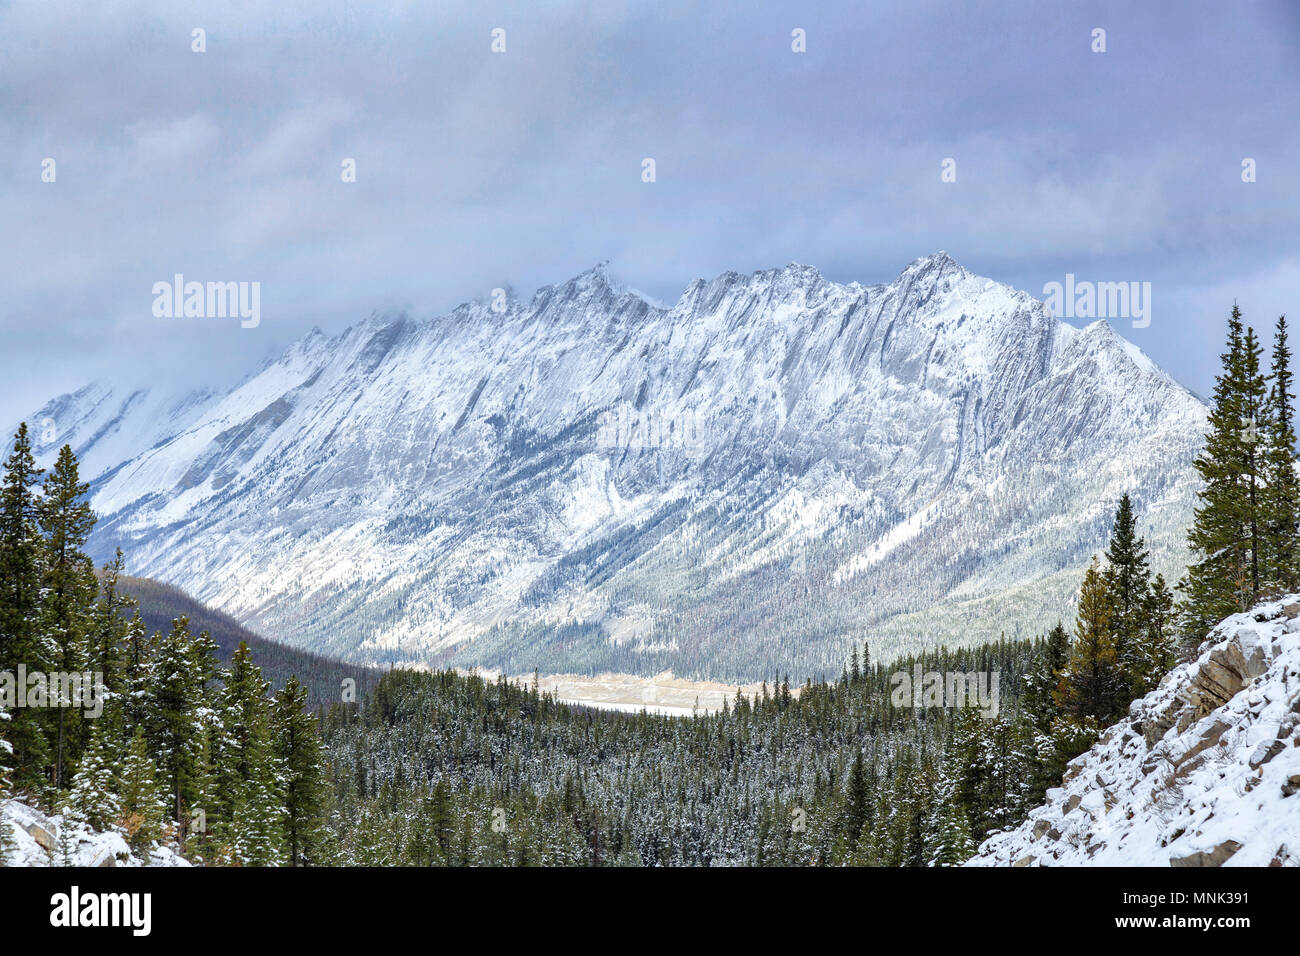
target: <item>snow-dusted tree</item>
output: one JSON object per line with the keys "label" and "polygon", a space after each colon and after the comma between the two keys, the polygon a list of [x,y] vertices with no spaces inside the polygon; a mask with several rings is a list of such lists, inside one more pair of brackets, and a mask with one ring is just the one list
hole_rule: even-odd
{"label": "snow-dusted tree", "polygon": [[199,707],[203,699],[195,670],[195,653],[186,616],[174,620],[170,633],[159,642],[144,690],[148,746],[159,767],[162,777],[160,782],[169,794],[168,812],[183,834],[186,802],[192,798],[192,778],[199,747]]}
{"label": "snow-dusted tree", "polygon": [[1268,540],[1266,584],[1273,591],[1289,592],[1300,588],[1300,479],[1296,471],[1296,431],[1292,404],[1295,398],[1292,388],[1294,375],[1290,368],[1291,353],[1285,316],[1280,316],[1276,323],[1269,378],[1268,419],[1263,455],[1266,480],[1264,499]]}
{"label": "snow-dusted tree", "polygon": [[295,866],[317,864],[325,839],[323,830],[328,808],[328,789],[325,781],[321,741],[315,718],[306,712],[307,691],[294,675],[275,699],[271,719],[274,751],[281,769],[284,812],[284,832],[289,864]]}
{"label": "snow-dusted tree", "polygon": [[972,836],[965,809],[956,794],[956,779],[952,773],[943,773],[935,793],[935,802],[928,824],[928,866],[957,866],[973,856],[977,848]]}
{"label": "snow-dusted tree", "polygon": [[166,801],[158,786],[156,766],[149,754],[143,728],[137,728],[118,775],[121,806],[121,823],[131,847],[140,857],[147,857],[149,851],[162,836],[166,812]]}
{"label": "snow-dusted tree", "polygon": [[121,817],[121,803],[118,797],[112,746],[105,728],[99,720],[86,721],[91,727],[90,736],[80,764],[72,782],[68,803],[78,819],[93,830],[102,832],[117,824]]}
{"label": "snow-dusted tree", "polygon": [[233,657],[220,700],[222,734],[217,763],[222,798],[222,816],[226,829],[225,836],[234,862],[246,865],[278,865],[283,862],[284,815],[281,799],[281,767],[272,744],[269,720],[268,688],[245,643],[241,642]]}
{"label": "snow-dusted tree", "polygon": [[[13,451],[5,463],[0,492],[0,671],[15,673],[21,664],[29,670],[46,670],[54,652],[37,625],[41,583],[42,540],[37,520],[37,481],[44,472],[36,467],[26,423],[14,435]],[[41,710],[20,707],[11,717],[8,739],[14,748],[13,785],[16,790],[40,797],[48,793],[50,757]]]}
{"label": "snow-dusted tree", "polygon": [[[52,670],[73,674],[85,671],[90,660],[90,610],[98,589],[93,563],[83,550],[96,520],[88,501],[88,485],[80,480],[78,463],[69,445],[64,445],[43,486],[43,493],[37,505],[38,524],[43,533],[41,597],[38,626],[53,649]],[[60,700],[50,717],[50,744],[54,759],[54,788],[68,790],[72,769],[79,758],[82,712],[75,701]]]}
{"label": "snow-dusted tree", "polygon": [[[136,600],[121,590],[120,579],[126,562],[120,547],[113,560],[103,566],[100,578],[99,597],[92,608],[89,627],[90,669],[101,674],[105,693],[104,712],[96,722],[85,722],[102,724],[101,731],[126,743],[124,701],[125,678],[124,667],[130,620],[125,614],[137,605]],[[84,726],[83,745],[88,746],[90,726]]]}

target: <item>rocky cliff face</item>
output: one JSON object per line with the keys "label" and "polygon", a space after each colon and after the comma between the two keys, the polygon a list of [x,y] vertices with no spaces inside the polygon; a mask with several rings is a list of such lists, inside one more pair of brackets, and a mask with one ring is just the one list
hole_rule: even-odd
{"label": "rocky cliff face", "polygon": [[1097,745],[1069,765],[1061,786],[1048,792],[1047,801],[1018,829],[989,838],[969,865],[1300,866],[1300,594],[1226,619],[1210,636],[1197,659],[1170,672],[1157,689],[1132,705],[1129,717],[1108,729]]}
{"label": "rocky cliff face", "polygon": [[266,634],[301,646],[370,661],[488,664],[515,673],[616,671],[738,680],[837,673],[850,645],[871,636],[880,654],[1034,634],[1064,616],[1087,558],[1102,544],[1118,495],[1132,492],[1158,567],[1177,567],[1195,484],[1190,466],[1203,432],[1205,407],[1101,321],[1080,330],[1059,321],[1029,295],[972,274],[942,253],[915,261],[887,285],[836,284],[806,265],[693,282],[670,309],[618,288],[600,268],[497,309],[475,302],[436,319],[372,318],[331,339],[317,331],[222,395],[164,396],[114,383],[56,399],[30,419],[54,426],[39,450],[47,461],[65,440],[86,460],[101,521],[94,540],[102,556],[121,543],[134,572],[176,584]]}

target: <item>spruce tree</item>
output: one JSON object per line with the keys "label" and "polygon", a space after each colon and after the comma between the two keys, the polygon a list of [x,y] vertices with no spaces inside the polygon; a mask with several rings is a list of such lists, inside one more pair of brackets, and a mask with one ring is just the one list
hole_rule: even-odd
{"label": "spruce tree", "polygon": [[[70,446],[65,444],[45,481],[37,510],[38,524],[44,536],[42,571],[42,597],[39,609],[39,625],[53,651],[52,670],[67,674],[84,672],[90,660],[90,609],[98,590],[93,563],[83,550],[96,520],[87,500],[88,485],[80,481],[78,464]],[[65,767],[75,763],[81,713],[74,701],[60,699],[51,717],[50,743],[54,756],[54,787],[68,789],[71,779]]]}
{"label": "spruce tree", "polygon": [[972,836],[964,808],[958,801],[947,796],[941,791],[932,824],[933,834],[928,864],[935,867],[958,866],[973,856],[977,848]]}
{"label": "spruce tree", "polygon": [[143,729],[137,727],[118,775],[121,810],[121,824],[126,833],[128,843],[138,856],[147,860],[149,851],[162,837],[166,813],[166,801],[158,787],[156,766],[149,753]]}
{"label": "spruce tree", "polygon": [[[0,671],[16,675],[21,665],[29,671],[47,671],[53,654],[37,625],[41,583],[42,542],[37,519],[37,482],[44,472],[36,467],[25,422],[15,434],[13,449],[4,466],[3,482],[0,486]],[[11,715],[8,738],[14,750],[13,787],[18,791],[40,796],[48,791],[50,755],[40,711],[18,706]]]}
{"label": "spruce tree", "polygon": [[307,689],[292,675],[276,698],[272,713],[272,726],[275,752],[283,772],[284,832],[289,864],[295,866],[316,864],[323,846],[325,817],[328,805],[328,790],[325,782],[322,749],[315,719],[306,712]]}
{"label": "spruce tree", "polygon": [[1269,381],[1267,427],[1264,439],[1263,461],[1265,476],[1265,505],[1268,566],[1264,584],[1275,592],[1293,592],[1300,588],[1300,481],[1296,473],[1296,435],[1292,405],[1295,395],[1292,391],[1293,374],[1289,366],[1291,357],[1285,315],[1276,322]]}
{"label": "spruce tree", "polygon": [[196,864],[211,865],[223,862],[222,847],[217,834],[221,828],[216,826],[221,802],[218,792],[219,781],[216,769],[212,743],[213,738],[219,734],[219,727],[210,718],[200,721],[197,755],[194,762],[191,782],[192,798],[186,808],[185,835],[183,849],[187,859]]}
{"label": "spruce tree", "polygon": [[1145,615],[1149,602],[1150,582],[1149,559],[1144,540],[1136,534],[1136,522],[1129,495],[1124,493],[1118,505],[1106,554],[1107,565],[1104,575],[1111,605],[1111,627],[1114,637],[1116,657],[1121,670],[1127,675],[1138,672],[1145,632]]}
{"label": "spruce tree", "polygon": [[72,783],[68,801],[77,819],[91,829],[102,832],[117,824],[121,816],[121,804],[117,794],[118,787],[114,767],[117,757],[113,744],[105,733],[102,720],[87,721],[91,729],[84,754]]}
{"label": "spruce tree", "polygon": [[246,865],[277,865],[283,858],[283,812],[279,791],[281,781],[279,762],[272,745],[269,722],[268,688],[245,643],[241,642],[233,657],[220,700],[222,727],[221,745],[218,750],[217,769],[222,798],[221,815],[233,862]]}
{"label": "spruce tree", "polygon": [[1245,434],[1243,443],[1246,455],[1243,476],[1246,511],[1243,517],[1243,525],[1249,557],[1248,574],[1249,593],[1241,601],[1243,609],[1252,606],[1262,592],[1268,570],[1266,549],[1268,518],[1265,508],[1266,473],[1265,438],[1270,426],[1267,399],[1267,383],[1261,368],[1262,347],[1253,328],[1247,327],[1243,350],[1243,374],[1241,383]]}
{"label": "spruce tree", "polygon": [[[126,683],[124,658],[130,621],[125,612],[137,606],[137,601],[120,590],[119,582],[124,566],[123,552],[118,548],[113,561],[104,565],[99,583],[99,597],[92,610],[90,626],[90,669],[102,676],[105,698],[104,711],[98,722],[105,725],[101,732],[124,746],[129,737],[125,732],[124,689]],[[82,745],[88,745],[88,735]]]}
{"label": "spruce tree", "polygon": [[1144,614],[1144,635],[1141,642],[1140,653],[1135,660],[1130,682],[1131,696],[1135,698],[1142,696],[1155,688],[1167,672],[1174,666],[1176,655],[1174,632],[1174,598],[1162,575],[1158,574],[1153,582],[1147,598]]}
{"label": "spruce tree", "polygon": [[991,808],[988,803],[989,783],[987,766],[982,757],[983,718],[977,705],[970,702],[953,714],[950,733],[944,753],[944,762],[953,778],[952,797],[962,809],[974,838],[978,840],[991,826]]}
{"label": "spruce tree", "polygon": [[1052,722],[1061,713],[1054,696],[1070,656],[1070,639],[1062,623],[1058,622],[1049,632],[1024,679],[1023,710],[1038,731],[1042,733],[1048,732]]}
{"label": "spruce tree", "polygon": [[129,740],[137,728],[146,728],[149,724],[146,708],[149,697],[154,666],[153,658],[157,644],[162,638],[156,631],[152,638],[147,635],[146,627],[137,607],[127,624],[121,654],[122,678],[122,715],[124,736]]}
{"label": "spruce tree", "polygon": [[1225,616],[1251,606],[1260,591],[1260,547],[1267,524],[1262,509],[1261,492],[1265,484],[1260,428],[1267,428],[1264,380],[1259,370],[1260,350],[1252,330],[1243,330],[1240,311],[1234,304],[1228,327],[1227,349],[1221,356],[1222,370],[1216,379],[1205,446],[1194,464],[1202,479],[1193,525],[1187,534],[1192,560],[1180,588],[1185,594],[1182,611],[1186,631],[1198,640]]}
{"label": "spruce tree", "polygon": [[148,715],[146,723],[148,744],[161,772],[160,786],[169,794],[169,816],[176,821],[182,844],[187,817],[186,806],[193,797],[194,764],[199,750],[199,707],[202,697],[195,668],[195,653],[186,616],[174,619],[171,633],[159,642],[145,690],[144,708]]}

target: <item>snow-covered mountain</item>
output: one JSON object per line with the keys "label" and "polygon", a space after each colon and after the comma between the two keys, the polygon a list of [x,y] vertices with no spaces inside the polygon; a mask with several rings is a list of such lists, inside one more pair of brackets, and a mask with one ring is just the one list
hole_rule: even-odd
{"label": "snow-covered mountain", "polygon": [[914,261],[888,285],[834,284],[806,265],[693,282],[670,309],[618,288],[601,267],[517,301],[465,304],[442,318],[373,317],[332,339],[316,330],[224,395],[167,396],[98,385],[51,402],[28,421],[54,423],[42,457],[69,440],[92,476],[99,552],[123,545],[133,572],[176,584],[274,638],[359,659],[491,664],[511,673],[608,670],[730,679],[838,673],[850,642],[873,636],[878,653],[1036,633],[1067,613],[1083,567],[1104,539],[1118,495],[1132,493],[1160,567],[1177,565],[1194,485],[1191,463],[1204,431],[1204,406],[1102,321],[1076,330],[1025,293],[970,273],[942,253]]}
{"label": "snow-covered mountain", "polygon": [[989,838],[969,865],[1300,866],[1300,602],[1298,594],[1228,618],[1210,634],[1197,659],[1168,673],[1157,689],[1131,705],[1129,717],[1109,728],[1095,747],[1068,764],[1062,786],[1048,791],[1047,802],[1017,829]]}

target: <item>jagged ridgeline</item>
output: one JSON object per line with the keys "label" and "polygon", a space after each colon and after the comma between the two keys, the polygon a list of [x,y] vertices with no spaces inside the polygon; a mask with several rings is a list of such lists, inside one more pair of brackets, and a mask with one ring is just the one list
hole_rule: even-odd
{"label": "jagged ridgeline", "polygon": [[852,647],[869,638],[881,656],[1035,634],[1067,618],[1084,568],[1105,540],[1114,503],[1129,490],[1156,570],[1180,577],[1196,479],[1192,464],[1205,430],[1205,406],[1102,321],[1074,329],[1027,294],[971,273],[942,253],[915,261],[886,285],[837,284],[806,265],[696,280],[667,308],[617,286],[602,268],[503,304],[469,303],[437,318],[375,317],[332,338],[315,331],[236,385],[190,395],[126,382],[99,383],[52,401],[31,416],[38,460],[45,464],[67,442],[80,457],[101,519],[90,549],[100,562],[122,545],[135,573],[174,584],[261,634],[309,650],[376,664],[484,665],[515,673],[655,673],[747,683],[787,669],[798,679],[835,675]]}

